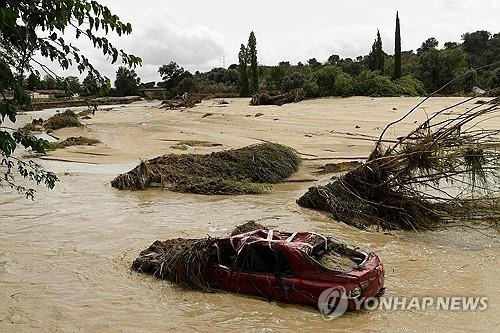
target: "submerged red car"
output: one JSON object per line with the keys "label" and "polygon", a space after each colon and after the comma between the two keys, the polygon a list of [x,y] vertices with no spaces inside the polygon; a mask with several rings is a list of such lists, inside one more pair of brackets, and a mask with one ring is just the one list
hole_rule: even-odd
{"label": "submerged red car", "polygon": [[[335,239],[311,232],[290,233],[271,230],[260,229],[228,237],[214,239],[207,264],[201,273],[203,281],[211,288],[263,297],[269,300],[317,306],[320,294],[327,289],[334,287],[343,287],[349,300],[348,309],[354,309],[354,300],[361,297],[366,298],[377,296],[384,290],[384,268],[377,255],[345,244]],[[148,249],[142,252],[133,265],[136,270],[150,273],[164,278],[161,271],[168,260],[162,259],[162,242],[157,241]]]}

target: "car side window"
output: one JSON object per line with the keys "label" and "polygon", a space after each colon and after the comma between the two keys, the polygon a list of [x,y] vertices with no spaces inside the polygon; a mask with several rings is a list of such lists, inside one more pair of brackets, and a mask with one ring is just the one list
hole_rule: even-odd
{"label": "car side window", "polygon": [[266,245],[264,246],[259,244],[257,245],[246,245],[241,251],[238,257],[237,268],[244,272],[268,274],[278,274],[286,276],[294,275],[286,259],[283,255]]}

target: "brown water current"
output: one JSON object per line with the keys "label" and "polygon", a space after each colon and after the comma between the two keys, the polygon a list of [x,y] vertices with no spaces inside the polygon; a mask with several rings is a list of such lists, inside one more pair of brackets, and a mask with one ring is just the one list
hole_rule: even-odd
{"label": "brown water current", "polygon": [[[48,157],[82,162],[43,161],[44,165],[57,173],[61,180],[53,191],[39,188],[34,202],[23,199],[16,193],[2,188],[0,194],[0,332],[87,332],[246,331],[250,332],[287,331],[317,332],[328,331],[392,331],[399,332],[470,331],[497,332],[500,324],[499,254],[500,246],[496,232],[486,231],[487,235],[461,228],[432,232],[391,232],[361,231],[330,219],[327,215],[298,207],[294,202],[313,182],[288,183],[276,186],[269,194],[237,196],[206,196],[176,193],[155,189],[138,192],[121,191],[111,188],[110,182],[117,174],[129,170],[139,159],[173,151],[168,143],[159,144],[157,139],[202,139],[225,144],[224,149],[255,142],[256,137],[290,145],[303,153],[328,158],[368,154],[371,142],[325,137],[326,130],[353,131],[356,124],[370,128],[365,134],[375,134],[386,120],[396,118],[393,106],[403,110],[417,99],[369,99],[354,98],[310,101],[280,108],[251,108],[237,98],[226,108],[217,109],[207,102],[189,111],[168,111],[148,108],[98,114],[86,128],[103,142],[99,147],[71,148]],[[386,296],[488,296],[488,310],[476,312],[452,311],[390,311],[378,310],[350,313],[328,322],[314,309],[221,292],[209,293],[188,290],[130,270],[131,263],[140,251],[157,239],[227,235],[233,227],[251,219],[258,219],[265,225],[291,231],[310,230],[332,235],[347,242],[378,253],[386,268]],[[156,139],[137,134],[142,130],[158,134]],[[389,113],[379,117],[369,112],[374,109]],[[303,133],[311,133],[322,138],[308,140]],[[255,118],[246,115],[262,111],[266,116]],[[332,119],[330,111],[340,110],[338,119]],[[208,109],[215,117],[200,118]],[[141,149],[146,139],[153,143],[145,150]],[[438,99],[436,106],[446,105],[447,99]],[[354,104],[359,106],[351,115],[347,112]],[[287,123],[274,125],[276,116]],[[130,142],[130,150],[122,149],[123,142]],[[58,133],[63,138],[71,130],[65,129]],[[331,147],[340,153],[329,153],[324,147]],[[195,152],[209,152],[211,148],[200,148]],[[127,140],[119,140],[129,129]],[[304,168],[314,163],[305,161]],[[94,155],[99,151],[107,155]]]}

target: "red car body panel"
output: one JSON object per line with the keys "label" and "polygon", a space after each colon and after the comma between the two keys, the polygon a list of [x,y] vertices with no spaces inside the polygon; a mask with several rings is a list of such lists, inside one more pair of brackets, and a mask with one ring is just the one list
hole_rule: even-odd
{"label": "red car body panel", "polygon": [[[348,292],[356,288],[361,288],[362,292],[358,297],[373,297],[377,295],[383,290],[384,282],[384,268],[377,255],[351,247],[351,251],[360,257],[360,264],[351,271],[343,272],[330,270],[320,265],[311,255],[312,249],[318,245],[318,241],[323,241],[325,245],[334,240],[315,233],[290,233],[273,230],[257,230],[227,238],[220,238],[215,245],[222,251],[231,247],[236,255],[235,265],[226,265],[223,260],[219,260],[209,266],[204,275],[212,288],[262,297],[283,302],[317,306],[318,298],[323,291],[329,288],[342,286]],[[270,256],[268,261],[274,262],[275,272],[252,272],[237,263],[245,256],[245,251],[270,249],[275,256],[273,260]],[[348,309],[354,309],[354,299],[350,299]],[[276,269],[283,265],[284,269]]]}

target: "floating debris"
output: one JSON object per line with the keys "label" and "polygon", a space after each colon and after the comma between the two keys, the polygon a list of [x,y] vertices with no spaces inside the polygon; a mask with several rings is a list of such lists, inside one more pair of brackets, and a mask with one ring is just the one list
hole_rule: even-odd
{"label": "floating debris", "polygon": [[201,102],[201,100],[199,99],[194,99],[190,94],[186,93],[182,94],[184,95],[179,96],[179,95],[170,100],[163,100],[162,105],[168,109],[190,108],[195,106],[196,104]]}
{"label": "floating debris", "polygon": [[111,183],[113,187],[123,190],[141,190],[147,187],[160,185],[173,191],[206,194],[239,194],[262,193],[269,189],[272,184],[282,182],[296,171],[300,162],[300,158],[292,148],[273,143],[263,143],[237,149],[217,152],[205,155],[197,154],[172,154],[160,156],[141,163],[135,168],[127,173],[118,176]]}
{"label": "floating debris", "polygon": [[312,187],[296,202],[301,206],[330,212],[334,218],[359,228],[375,226],[385,229],[405,229],[410,230],[427,229],[460,224],[477,228],[494,226],[498,229],[500,218],[500,149],[499,130],[478,128],[477,125],[499,110],[498,105],[478,104],[459,114],[450,116],[444,112],[463,104],[462,102],[436,113],[404,137],[400,137],[392,146],[382,147],[383,136],[389,127],[403,120],[417,108],[411,110],[399,120],[388,125],[381,135],[371,155],[364,164],[323,186]]}

